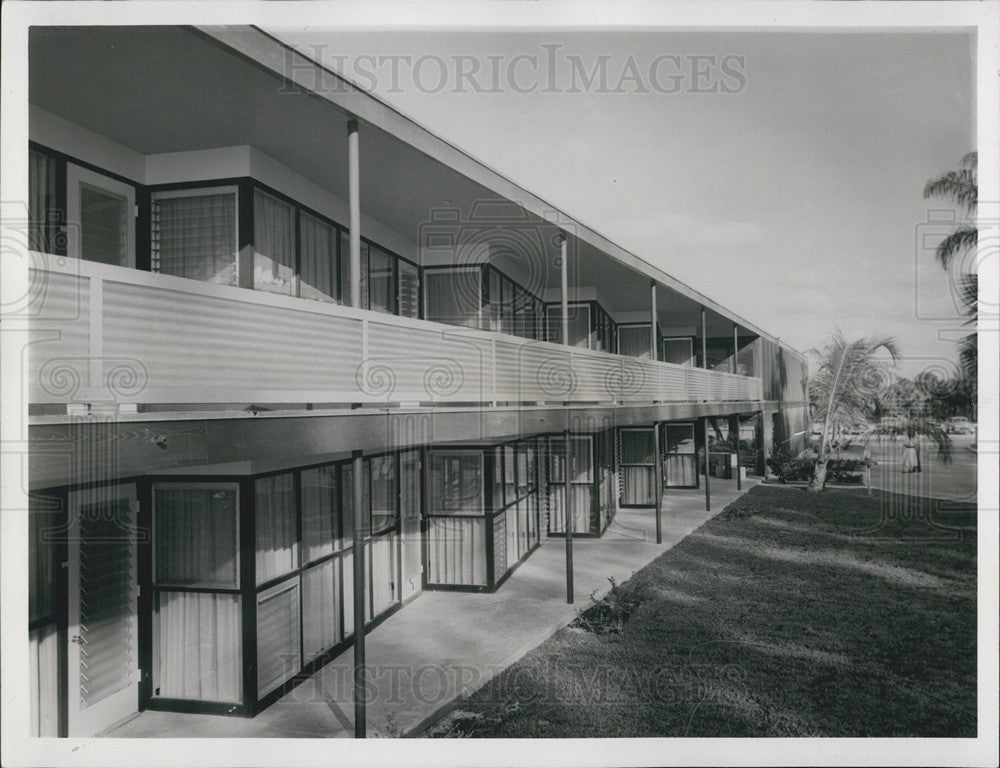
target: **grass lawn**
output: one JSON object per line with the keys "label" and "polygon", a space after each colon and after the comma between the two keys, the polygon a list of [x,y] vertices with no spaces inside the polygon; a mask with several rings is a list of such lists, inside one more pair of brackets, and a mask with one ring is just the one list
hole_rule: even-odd
{"label": "grass lawn", "polygon": [[614,621],[614,606],[594,606],[571,626],[564,628],[452,710],[424,735],[451,737],[802,736],[908,736],[971,737],[976,735],[976,524],[974,508],[892,494],[847,490],[810,494],[798,488],[758,486],[620,586],[618,605],[632,610],[623,624]]}

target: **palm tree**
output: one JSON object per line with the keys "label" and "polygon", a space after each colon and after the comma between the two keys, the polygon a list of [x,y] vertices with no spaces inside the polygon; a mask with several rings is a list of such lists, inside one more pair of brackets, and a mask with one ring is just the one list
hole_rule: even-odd
{"label": "palm tree", "polygon": [[[956,171],[950,171],[927,182],[924,191],[924,198],[939,197],[953,200],[961,209],[968,221],[976,215],[978,200],[977,153],[973,151],[965,155],[962,160],[962,167]],[[943,269],[948,270],[955,258],[977,247],[978,243],[978,231],[976,227],[961,224],[937,246],[936,256]],[[977,333],[972,333],[963,338],[960,348],[960,359],[963,375],[971,385],[975,411],[977,368]],[[959,277],[958,292],[967,318],[966,324],[976,327],[978,315],[977,302],[978,286],[976,274],[967,274]]]}
{"label": "palm tree", "polygon": [[[956,171],[950,171],[927,182],[924,191],[924,198],[938,197],[952,199],[958,204],[968,220],[976,214],[978,199],[977,164],[977,152],[973,151],[962,157],[962,167]],[[975,247],[978,241],[978,229],[966,224],[961,224],[937,246],[936,255],[942,267],[948,269],[955,257]]]}
{"label": "palm tree", "polygon": [[878,356],[879,351],[887,352],[894,366],[900,354],[893,337],[865,337],[849,343],[838,327],[822,350],[812,350],[821,357],[818,369],[809,381],[810,399],[817,405],[812,418],[823,423],[813,475],[809,485],[809,491],[822,491],[825,487],[827,470],[834,435],[848,427],[867,422],[873,413],[891,366]]}

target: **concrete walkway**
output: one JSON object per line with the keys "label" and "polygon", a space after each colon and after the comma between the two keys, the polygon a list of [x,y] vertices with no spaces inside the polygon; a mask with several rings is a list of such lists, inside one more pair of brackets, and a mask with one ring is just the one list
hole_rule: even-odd
{"label": "concrete walkway", "polygon": [[[426,592],[373,630],[367,637],[366,648],[372,697],[368,706],[368,735],[400,736],[433,720],[439,710],[459,696],[467,696],[575,618],[578,610],[590,606],[590,592],[607,593],[611,576],[619,583],[669,549],[740,495],[734,481],[711,479],[713,512],[704,510],[704,491],[675,490],[664,495],[662,545],[656,545],[653,510],[620,510],[602,539],[574,539],[575,605],[566,604],[564,539],[544,539],[541,547],[493,594]],[[353,653],[349,650],[253,719],[147,711],[104,735],[118,737],[353,737]],[[744,481],[744,492],[756,482]]]}

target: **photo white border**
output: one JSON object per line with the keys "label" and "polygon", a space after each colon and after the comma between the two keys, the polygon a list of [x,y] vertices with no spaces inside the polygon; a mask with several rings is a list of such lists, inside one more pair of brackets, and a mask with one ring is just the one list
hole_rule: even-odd
{"label": "photo white border", "polygon": [[[977,739],[747,739],[497,740],[439,740],[179,739],[33,739],[23,735],[28,732],[27,677],[27,516],[7,513],[28,508],[24,490],[27,420],[19,361],[26,333],[4,320],[0,364],[2,531],[0,626],[2,630],[2,761],[4,765],[247,765],[486,765],[783,765],[997,765],[998,601],[998,517],[997,472],[998,378],[997,333],[980,333],[979,442],[992,448],[979,463],[978,597],[979,717]],[[693,28],[910,31],[967,27],[977,29],[977,126],[979,169],[981,238],[997,242],[1000,200],[1000,4],[994,2],[680,2],[676,3],[566,2],[340,2],[332,3],[148,2],[131,0],[113,3],[55,2],[6,2],[2,10],[2,160],[0,164],[0,214],[5,222],[23,216],[27,187],[27,29],[29,25],[254,24],[264,26],[316,25],[324,10],[337,27],[379,29],[645,28]],[[26,263],[11,256],[11,249],[26,249],[26,236],[4,228],[0,307],[23,295],[27,285]],[[980,272],[981,305],[999,306],[1000,264],[995,253]]]}

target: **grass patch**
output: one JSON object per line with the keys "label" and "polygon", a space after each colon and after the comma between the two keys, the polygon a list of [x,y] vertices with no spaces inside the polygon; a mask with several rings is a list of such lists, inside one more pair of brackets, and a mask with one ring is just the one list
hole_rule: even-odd
{"label": "grass patch", "polygon": [[612,584],[611,593],[471,696],[426,735],[454,737],[801,736],[881,736],[970,737],[976,735],[976,513],[972,507],[887,493],[841,490],[812,495],[800,489],[758,486],[623,584]]}

